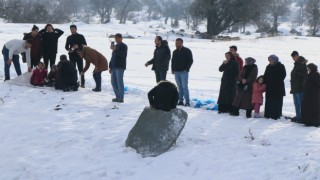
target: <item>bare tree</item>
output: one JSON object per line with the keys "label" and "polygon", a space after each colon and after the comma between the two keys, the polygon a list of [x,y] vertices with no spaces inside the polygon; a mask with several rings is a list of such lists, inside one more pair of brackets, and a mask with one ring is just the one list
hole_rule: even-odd
{"label": "bare tree", "polygon": [[116,0],[92,0],[89,2],[91,2],[93,9],[100,17],[100,21],[102,24],[105,23],[110,22],[111,18],[112,11],[115,6],[116,2]]}
{"label": "bare tree", "polygon": [[306,13],[308,17],[308,21],[310,26],[310,31],[312,36],[316,36],[317,31],[318,33],[318,29],[320,18],[320,0],[309,0],[306,6]]}
{"label": "bare tree", "polygon": [[271,12],[272,20],[272,33],[278,34],[279,18],[285,15],[289,12],[289,5],[291,4],[291,0],[271,0],[270,8]]}
{"label": "bare tree", "polygon": [[305,5],[306,7],[307,0],[297,0],[297,3],[296,1],[298,8],[299,6],[297,21],[299,26],[302,26],[304,23]]}
{"label": "bare tree", "polygon": [[142,10],[141,9],[142,6],[141,1],[137,0],[131,1],[133,0],[118,0],[118,5],[117,3],[116,9],[117,15],[120,21],[120,24],[125,24],[127,20],[128,16],[128,15],[130,12]]}
{"label": "bare tree", "polygon": [[227,0],[229,1],[223,0],[197,0],[192,4],[191,8],[191,12],[193,15],[203,19],[206,19],[207,23],[207,33],[209,37],[220,34],[223,31],[236,24],[246,21],[255,17],[259,11],[261,1],[251,0]]}

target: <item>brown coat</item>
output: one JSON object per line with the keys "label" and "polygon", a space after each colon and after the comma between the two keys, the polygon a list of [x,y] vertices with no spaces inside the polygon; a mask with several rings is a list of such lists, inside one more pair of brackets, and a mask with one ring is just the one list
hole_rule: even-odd
{"label": "brown coat", "polygon": [[106,58],[100,53],[94,49],[93,49],[89,47],[85,46],[83,47],[83,51],[81,54],[84,59],[85,59],[86,63],[84,69],[83,68],[83,73],[85,73],[89,68],[91,63],[95,65],[95,69],[94,72],[100,72],[108,70],[108,63]]}
{"label": "brown coat", "polygon": [[[258,70],[257,66],[253,64],[251,68],[247,68],[249,67],[248,65],[244,66],[244,67],[239,76],[239,81],[243,80],[241,79],[246,79],[247,82],[243,85],[240,85],[240,83],[237,87],[237,93],[233,103],[233,107],[234,106],[240,109],[247,109],[245,110],[253,109],[252,100],[253,84],[255,81],[257,77]],[[246,87],[244,88],[240,88],[240,86]],[[251,72],[246,72],[246,71],[250,71]]]}

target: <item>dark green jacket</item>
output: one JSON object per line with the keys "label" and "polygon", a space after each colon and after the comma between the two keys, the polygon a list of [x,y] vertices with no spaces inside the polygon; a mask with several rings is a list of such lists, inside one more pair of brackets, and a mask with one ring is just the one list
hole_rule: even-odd
{"label": "dark green jacket", "polygon": [[307,60],[303,59],[299,59],[298,61],[294,63],[294,67],[292,71],[291,72],[291,89],[290,93],[293,94],[298,93],[302,93],[303,91],[303,89],[304,83],[308,73],[307,74],[307,70],[306,63],[307,65]]}

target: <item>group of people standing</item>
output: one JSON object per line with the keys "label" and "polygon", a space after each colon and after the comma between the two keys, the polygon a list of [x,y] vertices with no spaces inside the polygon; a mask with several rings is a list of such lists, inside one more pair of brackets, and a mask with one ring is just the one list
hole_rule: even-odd
{"label": "group of people standing", "polygon": [[[243,61],[238,55],[236,46],[231,46],[229,52],[225,53],[226,59],[219,68],[219,71],[223,73],[221,81],[220,91],[218,101],[218,108],[219,113],[228,113],[233,116],[239,116],[239,109],[243,109],[246,110],[246,118],[252,118],[252,112],[254,109],[254,118],[261,118],[260,111],[260,107],[263,103],[263,94],[265,91],[265,104],[264,117],[268,119],[270,118],[276,120],[282,117],[283,98],[286,94],[284,81],[286,76],[286,70],[284,65],[279,60],[278,56],[274,55],[270,55],[268,58],[269,63],[266,68],[264,74],[258,77],[258,69],[255,59],[251,57],[245,58],[245,64],[242,68]],[[320,75],[318,72],[317,67],[314,63],[307,64],[307,60],[296,51],[293,51],[291,56],[294,61],[294,67],[291,73],[291,89],[290,93],[293,94],[294,105],[296,113],[295,117],[290,118],[293,122],[302,123],[308,126],[320,126]]]}
{"label": "group of people standing", "polygon": [[[21,76],[21,71],[19,59],[19,55],[21,52],[23,62],[26,62],[28,67],[28,71],[33,73],[30,80],[30,84],[37,86],[53,86],[64,91],[77,91],[79,86],[85,88],[85,79],[84,74],[89,68],[91,64],[95,65],[93,73],[93,77],[96,83],[96,87],[91,90],[97,92],[101,92],[101,73],[109,69],[111,76],[113,89],[117,97],[111,101],[118,102],[123,102],[124,94],[123,74],[126,67],[127,49],[127,45],[122,42],[122,35],[118,33],[115,37],[116,44],[112,43],[110,47],[112,54],[111,60],[109,65],[107,60],[101,53],[94,49],[87,46],[87,43],[85,37],[77,32],[77,25],[71,25],[70,27],[71,35],[67,37],[65,48],[68,51],[69,59],[68,61],[67,55],[61,55],[59,63],[56,66],[56,55],[58,51],[58,40],[64,33],[63,31],[57,28],[53,28],[53,24],[47,24],[44,29],[40,30],[36,25],[33,26],[31,32],[24,34],[23,40],[15,39],[8,41],[4,46],[2,52],[4,57],[5,71],[5,81],[10,80],[10,67],[13,62],[17,75]],[[78,82],[78,73],[80,76],[80,82]],[[51,69],[50,73],[46,70]],[[85,60],[85,67],[84,65],[83,60]],[[43,62],[40,61],[43,57]]]}

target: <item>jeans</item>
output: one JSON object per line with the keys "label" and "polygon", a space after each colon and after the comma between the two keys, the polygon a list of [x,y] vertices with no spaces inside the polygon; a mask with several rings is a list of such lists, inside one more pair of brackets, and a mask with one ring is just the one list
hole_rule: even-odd
{"label": "jeans", "polygon": [[[79,74],[83,71],[83,59],[76,53],[78,52],[72,52],[74,53],[70,53],[69,56],[70,61],[74,64],[75,68],[77,66]],[[84,85],[85,84],[85,80],[84,73],[81,77],[81,85]]]}
{"label": "jeans", "polygon": [[95,87],[96,90],[101,90],[101,79],[102,81],[101,76],[102,72],[95,72],[97,73],[93,73],[93,77],[95,81],[96,85],[96,89]]}
{"label": "jeans", "polygon": [[[4,45],[2,52],[4,59],[4,66],[5,76],[5,80],[10,80],[10,68],[11,64],[7,64],[7,62],[9,59],[9,51]],[[14,65],[17,75],[20,76],[22,74],[21,71],[19,59],[19,55],[13,55],[12,61]]]}
{"label": "jeans", "polygon": [[116,68],[111,70],[111,82],[113,89],[113,90],[115,94],[117,99],[122,100],[124,99],[124,85],[123,78],[125,69]]}
{"label": "jeans", "polygon": [[166,79],[167,71],[155,71],[156,78],[156,82],[159,83],[161,81],[167,80]]}
{"label": "jeans", "polygon": [[295,108],[296,114],[296,121],[299,122],[300,122],[301,118],[301,109],[302,105],[303,93],[301,92],[299,93],[294,93],[293,96]]}
{"label": "jeans", "polygon": [[187,103],[191,102],[190,101],[188,85],[188,80],[189,72],[185,71],[177,71],[179,72],[175,72],[175,79],[178,86],[179,92],[179,101],[183,103],[184,97]]}

